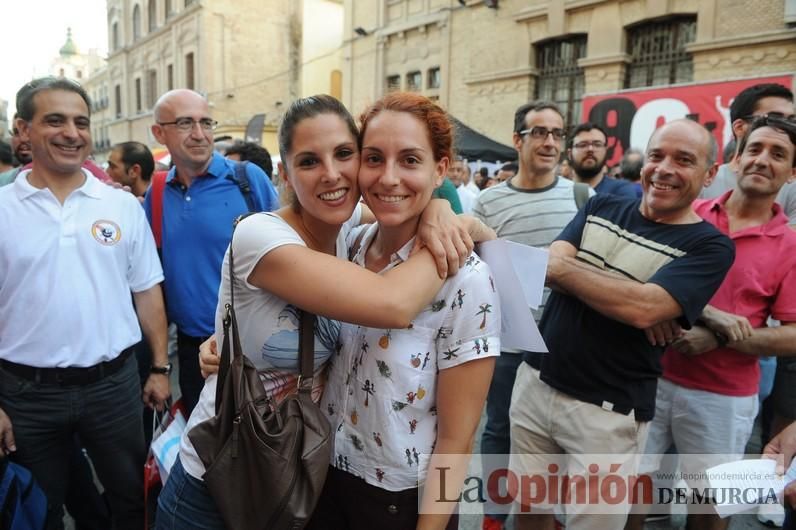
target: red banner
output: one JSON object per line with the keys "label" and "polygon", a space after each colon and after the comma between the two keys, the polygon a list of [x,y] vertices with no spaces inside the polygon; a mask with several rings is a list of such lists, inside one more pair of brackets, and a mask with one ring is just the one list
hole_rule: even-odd
{"label": "red banner", "polygon": [[745,88],[758,83],[779,83],[789,88],[793,87],[793,76],[786,75],[721,82],[715,82],[683,86],[633,90],[614,94],[583,97],[583,121],[595,122],[605,128],[608,136],[608,165],[614,165],[620,161],[625,151],[631,147],[644,150],[651,134],[656,128],[669,121],[685,117],[696,120],[713,133],[719,146],[719,154],[732,138],[729,107],[735,95]]}

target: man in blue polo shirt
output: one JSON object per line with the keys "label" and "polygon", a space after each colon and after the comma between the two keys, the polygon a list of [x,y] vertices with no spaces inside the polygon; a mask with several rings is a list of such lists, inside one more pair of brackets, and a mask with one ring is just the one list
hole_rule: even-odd
{"label": "man in blue polo shirt", "polygon": [[[250,189],[247,193],[236,176],[236,162],[227,160],[213,150],[212,132],[218,123],[211,118],[207,100],[196,92],[184,88],[168,92],[159,98],[154,109],[155,124],[151,127],[154,137],[169,150],[174,166],[168,173],[162,197],[162,260],[165,278],[165,290],[169,319],[176,324],[178,332],[179,383],[184,402],[190,413],[196,403],[204,383],[198,367],[198,347],[214,330],[214,321],[223,255],[231,238],[233,221],[237,216],[250,210],[249,201],[255,211],[271,211],[279,206],[277,194],[264,172],[254,164],[243,165]],[[152,222],[153,189],[149,191],[144,204],[148,218]]]}

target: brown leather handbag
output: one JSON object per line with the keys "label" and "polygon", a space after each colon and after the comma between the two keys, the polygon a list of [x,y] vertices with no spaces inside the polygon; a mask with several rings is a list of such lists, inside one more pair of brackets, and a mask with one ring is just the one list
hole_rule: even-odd
{"label": "brown leather handbag", "polygon": [[299,344],[300,370],[296,393],[290,395],[277,404],[272,403],[253,364],[242,352],[233,302],[234,281],[232,247],[230,246],[229,272],[230,276],[230,302],[225,305],[224,337],[216,397],[216,415],[195,427],[187,434],[206,469],[203,478],[228,528],[237,530],[262,529],[275,530],[304,528],[313,512],[322,490],[330,460],[331,442],[329,423],[311,397],[313,381],[315,315],[300,310]]}

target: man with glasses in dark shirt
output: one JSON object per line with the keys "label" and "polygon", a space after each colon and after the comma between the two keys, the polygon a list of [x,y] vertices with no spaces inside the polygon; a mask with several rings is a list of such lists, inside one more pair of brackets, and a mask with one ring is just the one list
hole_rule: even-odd
{"label": "man with glasses in dark shirt", "polygon": [[580,124],[575,128],[570,136],[570,147],[567,152],[572,170],[572,179],[576,182],[586,183],[597,193],[608,193],[630,197],[637,197],[636,190],[627,181],[616,179],[607,175],[606,161],[607,157],[607,136],[605,132],[599,125],[587,122]]}
{"label": "man with glasses in dark shirt", "polygon": [[[175,323],[178,331],[177,344],[180,367],[179,379],[182,396],[189,413],[196,404],[204,382],[198,366],[198,346],[214,332],[214,322],[223,256],[231,238],[233,219],[249,210],[269,211],[278,207],[278,197],[267,175],[254,164],[239,165],[215,152],[212,133],[218,123],[211,117],[207,99],[195,92],[184,88],[168,92],[159,98],[154,109],[155,124],[151,126],[154,137],[169,150],[174,167],[168,173],[164,186],[157,188],[154,182],[143,204],[154,231],[162,234],[161,245],[167,307],[169,320]],[[158,204],[162,207],[160,219],[156,219]]]}

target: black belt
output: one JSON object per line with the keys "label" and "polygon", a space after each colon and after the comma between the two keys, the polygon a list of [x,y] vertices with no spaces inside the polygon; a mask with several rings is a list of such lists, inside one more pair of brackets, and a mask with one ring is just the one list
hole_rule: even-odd
{"label": "black belt", "polygon": [[113,359],[88,367],[44,368],[28,366],[0,359],[0,368],[18,377],[40,384],[47,384],[65,386],[78,386],[91,384],[115,373],[123,366],[125,362],[132,354],[134,350],[130,347],[122,351],[120,355]]}

